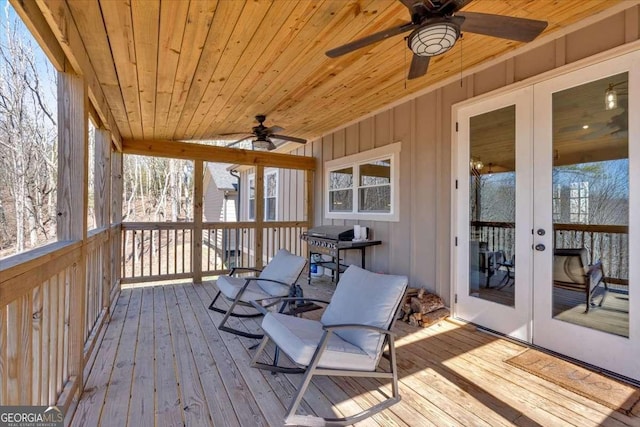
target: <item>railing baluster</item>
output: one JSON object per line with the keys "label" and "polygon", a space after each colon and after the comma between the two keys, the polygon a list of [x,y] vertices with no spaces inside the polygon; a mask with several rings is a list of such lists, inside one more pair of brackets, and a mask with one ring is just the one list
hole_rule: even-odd
{"label": "railing baluster", "polygon": [[138,251],[137,249],[139,237],[137,231],[133,231],[132,246],[132,255],[133,253],[132,262],[132,277],[136,277],[136,262],[138,259]]}
{"label": "railing baluster", "polygon": [[145,247],[144,238],[144,230],[140,230],[140,259],[139,257],[140,265],[140,275],[143,276],[145,275],[144,266]]}
{"label": "railing baluster", "polygon": [[160,275],[161,273],[162,251],[162,235],[161,230],[156,230],[156,234],[157,258],[157,274]]}

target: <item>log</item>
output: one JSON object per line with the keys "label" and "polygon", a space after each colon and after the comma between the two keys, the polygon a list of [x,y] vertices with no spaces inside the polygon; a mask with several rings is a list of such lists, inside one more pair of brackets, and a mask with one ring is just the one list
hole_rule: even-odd
{"label": "log", "polygon": [[[413,288],[409,287],[405,293],[406,296],[409,297],[415,296],[423,289],[417,288]],[[407,299],[409,299],[408,297]]]}
{"label": "log", "polygon": [[411,297],[411,311],[418,313],[428,313],[444,307],[444,303],[441,298],[434,294],[425,294],[422,298],[416,297]]}
{"label": "log", "polygon": [[416,317],[416,313],[409,315],[409,324],[412,326],[419,327],[421,323],[419,318]]}
{"label": "log", "polygon": [[447,308],[441,308],[429,313],[423,314],[420,322],[422,327],[428,327],[448,317],[450,313]]}

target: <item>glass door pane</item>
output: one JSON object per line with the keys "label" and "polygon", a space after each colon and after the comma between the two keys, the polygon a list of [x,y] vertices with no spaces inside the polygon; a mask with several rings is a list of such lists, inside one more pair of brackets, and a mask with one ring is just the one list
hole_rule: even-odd
{"label": "glass door pane", "polygon": [[514,306],[515,302],[514,292],[516,279],[515,253],[516,199],[516,108],[514,104],[506,107],[471,117],[469,124],[470,153],[469,166],[469,295],[508,306]]}
{"label": "glass door pane", "polygon": [[625,72],[557,92],[552,95],[552,149],[553,161],[552,178],[553,262],[553,301],[552,314],[555,319],[629,338],[629,241],[628,236],[629,214],[629,154],[628,73]]}

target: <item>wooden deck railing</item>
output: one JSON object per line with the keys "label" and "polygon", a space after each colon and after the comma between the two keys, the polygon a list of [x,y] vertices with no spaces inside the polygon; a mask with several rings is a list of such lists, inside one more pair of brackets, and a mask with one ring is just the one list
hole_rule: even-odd
{"label": "wooden deck railing", "polygon": [[130,223],[124,222],[122,226],[122,283],[162,280],[170,280],[190,277],[192,272],[191,250],[192,246],[193,223],[189,222],[167,223],[159,222],[137,223]]}
{"label": "wooden deck railing", "polygon": [[[587,248],[590,258],[588,262],[592,263],[598,260],[602,260],[608,284],[628,285],[629,263],[629,255],[628,226],[606,225],[564,224],[554,224],[554,248]],[[486,242],[489,250],[504,250],[508,259],[512,256],[515,246],[515,224],[504,222],[493,222],[473,221],[471,225],[471,234],[475,240]]]}
{"label": "wooden deck railing", "polygon": [[487,243],[487,249],[493,251],[504,250],[507,258],[510,259],[514,252],[515,246],[515,223],[499,222],[473,221],[471,224],[471,235],[475,241],[476,240]]}
{"label": "wooden deck railing", "polygon": [[33,405],[50,405],[54,403],[67,410],[70,406],[75,393],[83,382],[87,371],[82,371],[93,354],[95,339],[107,319],[110,305],[119,289],[118,277],[112,264],[114,243],[119,241],[119,225],[109,229],[95,230],[84,242],[57,242],[26,253],[13,256],[0,261],[0,405],[15,405],[29,403]]}
{"label": "wooden deck railing", "polygon": [[[257,266],[256,254],[260,252],[262,265],[266,265],[279,248],[285,248],[293,253],[306,256],[306,247],[300,238],[300,234],[307,229],[307,221],[284,221],[282,222],[265,222],[261,224],[262,234],[261,239],[256,239],[259,225],[254,222],[206,222],[202,224],[202,258],[201,267],[203,275],[217,275],[226,273],[235,266]],[[122,223],[122,283],[168,280],[193,277],[194,265],[191,254],[194,246],[194,222],[174,223],[156,223]]]}
{"label": "wooden deck railing", "polygon": [[583,247],[587,249],[590,257],[590,264],[598,260],[602,261],[605,274],[609,283],[628,285],[629,271],[629,238],[627,226],[607,225],[563,224],[554,224],[554,248],[578,248]]}

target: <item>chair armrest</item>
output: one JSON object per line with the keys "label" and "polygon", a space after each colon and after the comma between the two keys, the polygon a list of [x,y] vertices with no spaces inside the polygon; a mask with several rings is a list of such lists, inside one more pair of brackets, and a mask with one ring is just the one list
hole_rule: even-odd
{"label": "chair armrest", "polygon": [[593,264],[588,266],[587,274],[590,274],[594,272],[599,270],[602,271],[602,264],[601,260],[599,260]]}
{"label": "chair armrest", "polygon": [[232,268],[229,274],[231,276],[235,275],[237,271],[249,271],[260,272],[263,270],[262,269],[247,267],[235,267],[233,268]]}
{"label": "chair armrest", "polygon": [[329,302],[327,301],[317,299],[301,297],[275,297],[271,298],[267,298],[251,301],[252,306],[263,314],[267,314],[268,310],[267,309],[282,302],[292,302],[296,301],[311,302],[316,303],[329,304]]}
{"label": "chair armrest", "polygon": [[395,333],[389,330],[370,325],[360,324],[336,324],[334,325],[324,325],[322,330],[328,331],[332,331],[342,329],[362,329],[371,330],[383,334],[389,335],[395,337]]}
{"label": "chair armrest", "polygon": [[248,282],[253,281],[265,281],[275,283],[284,287],[285,287],[289,288],[291,285],[285,282],[280,281],[273,279],[264,278],[260,277],[247,277],[245,278],[241,278]]}
{"label": "chair armrest", "polygon": [[604,281],[604,275],[603,266],[601,260],[599,260],[593,264],[588,266],[588,269],[586,275],[591,283],[591,287],[597,286],[600,282]]}
{"label": "chair armrest", "polygon": [[329,303],[328,301],[317,299],[305,297],[274,297],[272,298],[266,298],[258,300],[252,301],[252,305],[255,301],[255,303],[260,304],[261,307],[269,307],[276,304],[280,302],[293,302],[298,301],[318,303],[328,305]]}

